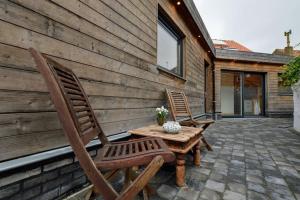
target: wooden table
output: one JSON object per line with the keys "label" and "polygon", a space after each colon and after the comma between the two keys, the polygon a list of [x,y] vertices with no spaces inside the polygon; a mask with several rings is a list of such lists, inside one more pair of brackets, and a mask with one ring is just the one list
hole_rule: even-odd
{"label": "wooden table", "polygon": [[203,129],[201,128],[188,127],[182,126],[182,130],[177,134],[173,134],[165,133],[162,127],[157,125],[151,125],[149,126],[127,131],[131,134],[135,136],[142,136],[155,137],[162,138],[167,145],[168,145],[170,150],[176,153],[176,184],[181,187],[185,185],[185,156],[193,147],[194,153],[194,163],[196,166],[200,166],[200,159],[201,157],[200,152],[200,148],[202,133]]}

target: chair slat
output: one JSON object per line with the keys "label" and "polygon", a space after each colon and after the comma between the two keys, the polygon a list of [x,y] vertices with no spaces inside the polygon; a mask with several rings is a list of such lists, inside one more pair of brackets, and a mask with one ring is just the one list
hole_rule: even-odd
{"label": "chair slat", "polygon": [[68,83],[62,83],[65,89],[66,88],[71,89],[79,91],[81,91],[79,87]]}
{"label": "chair slat", "polygon": [[94,139],[97,135],[97,131],[95,129],[91,129],[90,131],[81,136],[82,142],[83,140],[84,145],[87,145],[90,141],[90,140]]}
{"label": "chair slat", "polygon": [[87,106],[87,103],[84,101],[79,101],[73,100],[72,103],[73,106]]}
{"label": "chair slat", "polygon": [[81,129],[83,133],[90,129],[94,127],[94,123],[89,123],[89,125],[83,126],[81,126]]}
{"label": "chair slat", "polygon": [[80,112],[89,111],[91,110],[87,107],[83,107],[85,108],[74,108],[75,112]]}
{"label": "chair slat", "polygon": [[63,77],[60,77],[60,80],[65,83],[71,84],[72,85],[77,86],[77,84],[75,80],[71,80]]}

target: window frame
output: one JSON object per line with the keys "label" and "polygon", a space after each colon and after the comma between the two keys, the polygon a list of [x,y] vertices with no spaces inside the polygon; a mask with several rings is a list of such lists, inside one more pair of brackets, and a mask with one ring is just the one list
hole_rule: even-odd
{"label": "window frame", "polygon": [[[172,75],[178,78],[183,79],[184,79],[185,74],[184,67],[184,40],[185,36],[183,33],[163,9],[159,5],[158,12],[158,16],[157,27],[159,25],[174,38],[177,42],[177,61],[179,69],[179,73],[173,72],[165,67],[158,64],[158,53],[157,56],[157,67],[159,70]],[[157,49],[158,47],[158,38],[157,40]],[[158,36],[158,31],[157,33],[157,38]]]}

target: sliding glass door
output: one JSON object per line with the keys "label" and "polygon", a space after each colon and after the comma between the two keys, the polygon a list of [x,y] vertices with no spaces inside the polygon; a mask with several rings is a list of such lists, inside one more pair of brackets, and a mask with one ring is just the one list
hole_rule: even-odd
{"label": "sliding glass door", "polygon": [[243,100],[244,106],[244,115],[247,116],[254,116],[263,115],[263,98],[264,100],[263,93],[263,87],[264,79],[262,74],[245,73],[244,78],[244,96]]}
{"label": "sliding glass door", "polygon": [[264,115],[264,74],[243,72],[226,71],[222,71],[221,76],[221,111],[223,116],[234,117],[253,116],[257,116]]}
{"label": "sliding glass door", "polygon": [[227,116],[241,116],[242,114],[242,106],[241,101],[242,103],[241,92],[241,74],[238,72],[222,72],[221,81],[221,109],[222,115]]}

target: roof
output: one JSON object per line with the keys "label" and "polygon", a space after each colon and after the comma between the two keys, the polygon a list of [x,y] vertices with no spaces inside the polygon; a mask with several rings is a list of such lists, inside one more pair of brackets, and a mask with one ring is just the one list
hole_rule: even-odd
{"label": "roof", "polygon": [[213,41],[215,48],[220,49],[227,49],[231,50],[242,51],[250,52],[252,51],[243,45],[233,40],[223,40],[213,39]]}
{"label": "roof", "polygon": [[252,52],[231,50],[225,49],[216,49],[216,56],[217,60],[233,60],[237,61],[254,62],[264,63],[279,64],[287,64],[293,57],[290,56],[278,55],[263,53]]}
{"label": "roof", "polygon": [[216,55],[215,48],[212,40],[204,23],[193,1],[194,0],[183,0],[184,3],[189,12],[201,33],[204,39],[210,50],[213,54],[215,57]]}

